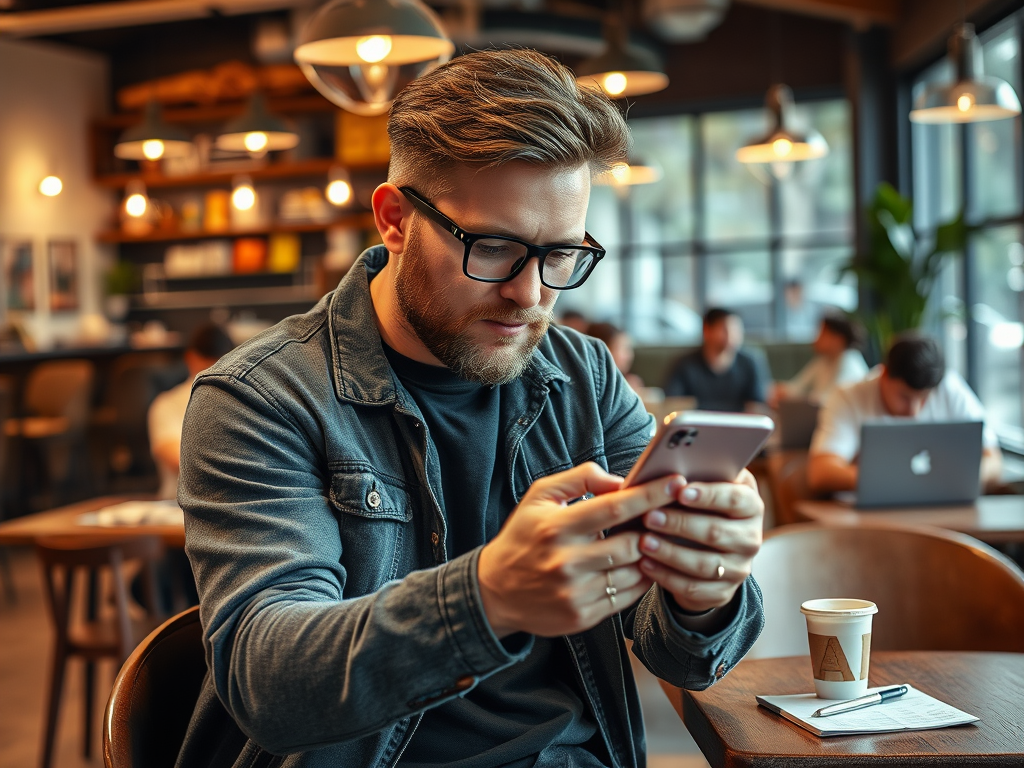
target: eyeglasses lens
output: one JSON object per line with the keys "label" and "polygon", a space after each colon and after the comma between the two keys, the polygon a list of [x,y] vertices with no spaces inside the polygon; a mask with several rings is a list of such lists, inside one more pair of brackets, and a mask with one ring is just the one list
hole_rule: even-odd
{"label": "eyeglasses lens", "polygon": [[[481,239],[474,243],[470,251],[467,269],[471,276],[488,280],[498,280],[511,276],[521,265],[523,260],[528,257],[527,249],[523,244],[501,239]],[[589,251],[573,249],[561,249],[549,252],[543,260],[542,280],[547,285],[560,288],[574,285],[586,271],[593,259],[593,254]]]}

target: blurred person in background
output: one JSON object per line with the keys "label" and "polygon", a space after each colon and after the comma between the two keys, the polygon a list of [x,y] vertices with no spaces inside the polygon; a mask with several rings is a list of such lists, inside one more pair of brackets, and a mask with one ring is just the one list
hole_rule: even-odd
{"label": "blurred person in background", "polygon": [[639,393],[645,390],[644,381],[637,375],[630,372],[635,357],[631,336],[613,324],[606,323],[593,323],[588,326],[587,335],[600,339],[607,346],[618,369],[632,388]]}
{"label": "blurred person in background", "polygon": [[685,355],[675,366],[665,387],[665,397],[696,397],[698,409],[706,410],[739,412],[750,409],[751,404],[766,404],[770,378],[765,361],[741,349],[744,337],[744,326],[741,318],[731,310],[723,308],[711,308],[705,314],[703,320],[703,338],[701,348]]}
{"label": "blurred person in background", "polygon": [[771,404],[775,407],[781,399],[804,399],[820,404],[838,386],[855,383],[864,379],[868,372],[868,367],[859,349],[863,332],[854,321],[841,315],[831,314],[822,318],[818,334],[813,344],[814,356],[795,377],[787,382],[779,382],[774,388]]}
{"label": "blurred person in background", "polygon": [[194,331],[183,355],[189,374],[185,381],[173,388],[160,394],[155,398],[148,411],[148,427],[151,452],[157,465],[160,481],[158,496],[162,499],[176,499],[180,466],[180,451],[182,427],[194,379],[202,371],[209,368],[234,347],[231,337],[220,326],[210,323],[201,326]]}
{"label": "blurred person in background", "polygon": [[584,314],[576,310],[565,310],[560,317],[558,324],[562,326],[571,328],[581,333],[587,334],[590,323]]}

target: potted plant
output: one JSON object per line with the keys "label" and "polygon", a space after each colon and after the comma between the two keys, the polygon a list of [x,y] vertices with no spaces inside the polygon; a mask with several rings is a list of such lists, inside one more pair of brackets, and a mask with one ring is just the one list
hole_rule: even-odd
{"label": "potted plant", "polygon": [[895,334],[919,328],[924,319],[930,297],[946,260],[963,252],[968,232],[962,213],[952,220],[939,225],[933,234],[917,232],[913,226],[913,208],[911,200],[903,196],[888,183],[881,183],[876,191],[874,199],[867,209],[868,249],[856,255],[843,271],[855,274],[860,284],[869,294],[856,313],[869,335],[870,351],[877,359],[883,356]]}
{"label": "potted plant", "polygon": [[132,262],[117,260],[106,274],[106,296],[105,307],[108,318],[115,322],[123,322],[127,315],[130,308],[130,294],[137,292],[139,285],[139,275],[138,270]]}

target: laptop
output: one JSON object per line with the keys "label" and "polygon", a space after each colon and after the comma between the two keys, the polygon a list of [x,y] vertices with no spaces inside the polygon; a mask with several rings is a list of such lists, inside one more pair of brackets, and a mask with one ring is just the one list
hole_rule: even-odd
{"label": "laptop", "polygon": [[801,449],[809,449],[813,435],[816,428],[819,409],[819,405],[805,399],[783,399],[778,403],[779,447],[784,450]]}
{"label": "laptop", "polygon": [[982,422],[907,422],[875,422],[862,424],[856,504],[857,508],[873,508],[899,506],[973,503],[980,494],[980,467],[982,452]]}

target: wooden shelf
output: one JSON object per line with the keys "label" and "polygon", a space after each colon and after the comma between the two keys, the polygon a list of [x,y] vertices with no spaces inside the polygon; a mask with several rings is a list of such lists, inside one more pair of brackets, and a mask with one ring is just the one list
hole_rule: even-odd
{"label": "wooden shelf", "polygon": [[164,291],[139,294],[132,297],[133,309],[192,309],[222,306],[238,306],[275,305],[295,303],[314,303],[322,297],[313,286],[281,286],[276,287],[190,290],[186,291]]}
{"label": "wooden shelf", "polygon": [[[248,99],[207,105],[167,107],[162,109],[161,116],[165,122],[176,124],[223,122],[244,113],[248,106]],[[335,113],[340,109],[317,92],[307,94],[279,97],[272,96],[267,99],[267,109],[272,114],[292,115],[296,114]],[[92,127],[99,130],[123,130],[139,123],[144,119],[141,111],[114,114],[94,121]]]}
{"label": "wooden shelf", "polygon": [[96,239],[102,243],[124,244],[129,243],[151,243],[206,239],[219,239],[252,236],[264,236],[276,233],[296,233],[325,231],[334,227],[362,228],[367,229],[374,226],[373,214],[369,212],[358,212],[344,214],[327,223],[278,223],[265,227],[245,229],[233,229],[221,231],[204,231],[156,230],[144,235],[131,235],[119,230],[110,230],[99,233]]}
{"label": "wooden shelf", "polygon": [[[291,163],[282,162],[270,164],[250,170],[210,171],[204,173],[175,176],[156,174],[119,173],[100,176],[93,179],[101,187],[111,189],[124,189],[130,182],[140,181],[149,189],[185,187],[210,187],[230,185],[235,177],[242,175],[249,176],[254,182],[320,176],[326,176],[332,167],[341,165],[341,161],[333,158],[315,158]],[[375,163],[362,166],[345,165],[349,171],[378,171],[382,174],[386,173],[386,165]]]}

